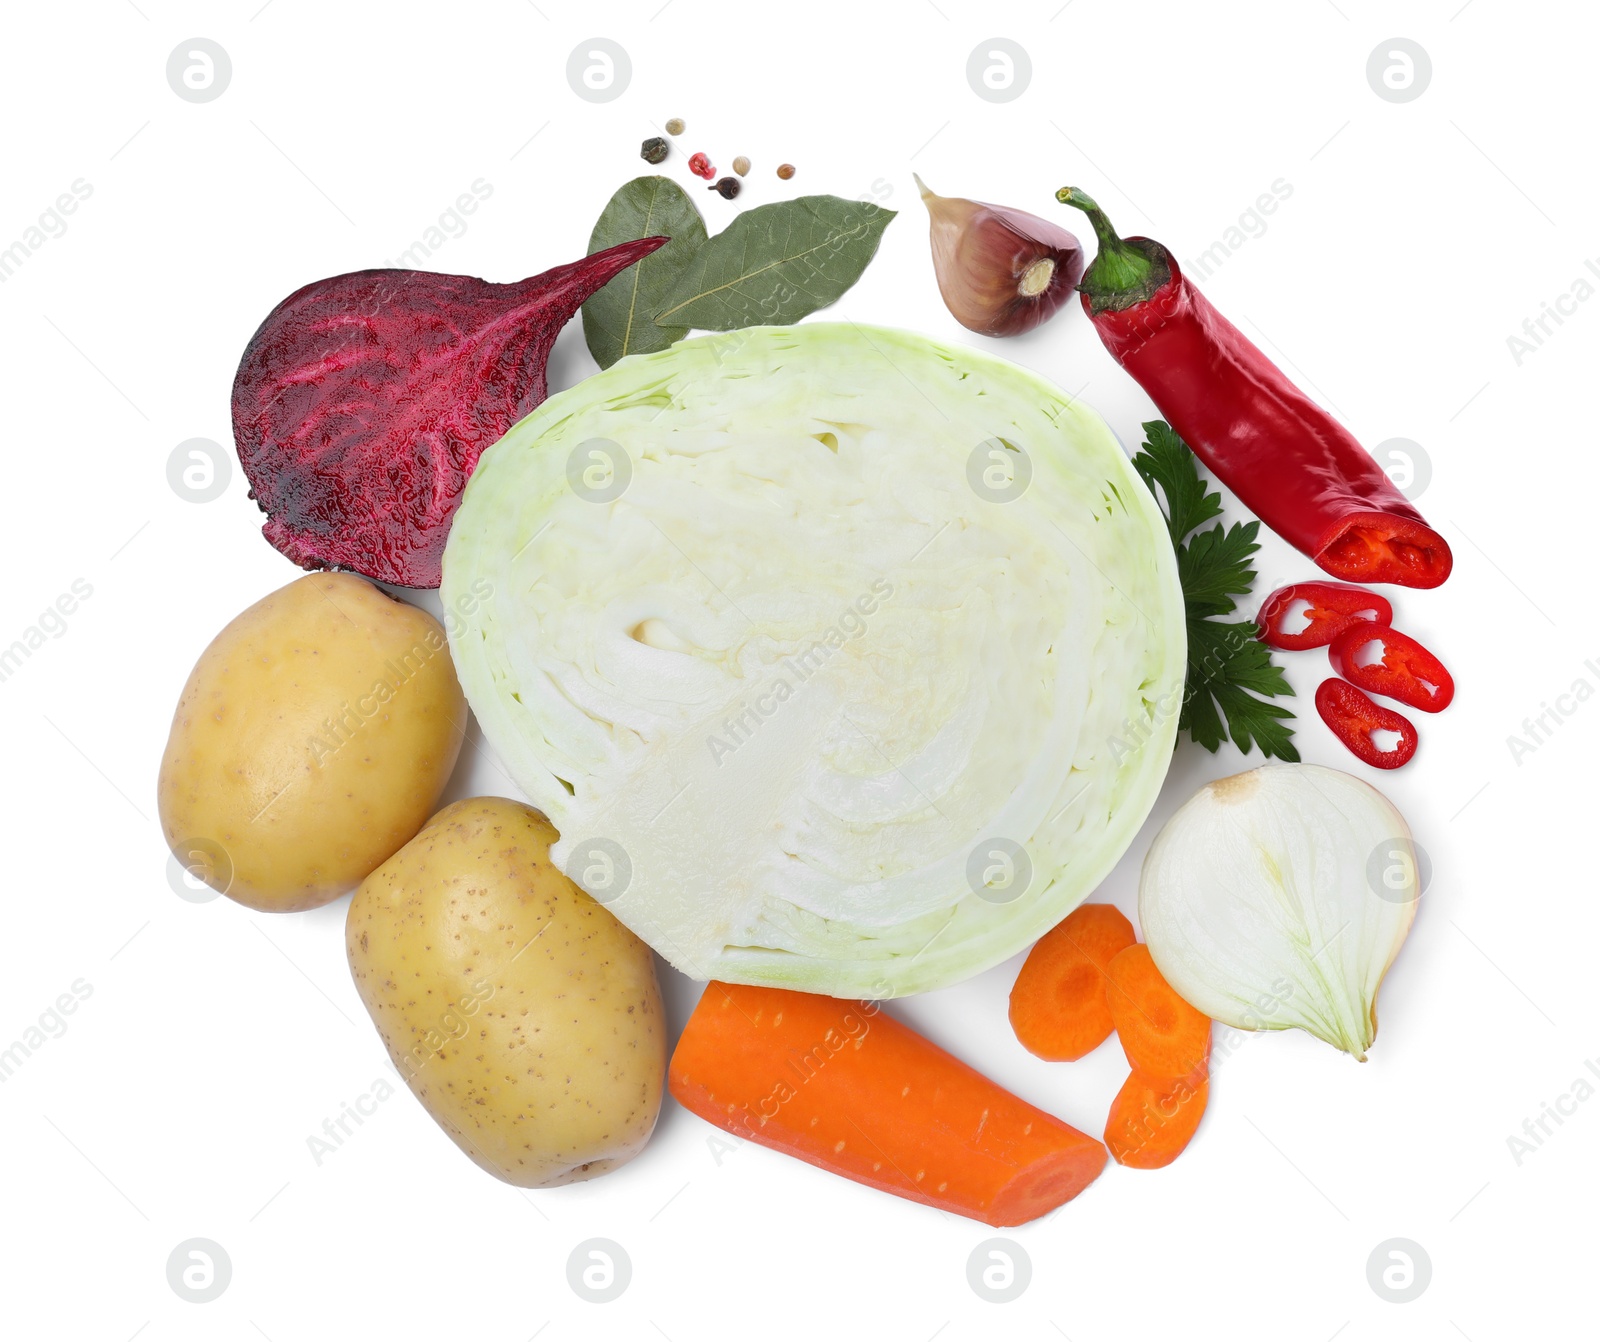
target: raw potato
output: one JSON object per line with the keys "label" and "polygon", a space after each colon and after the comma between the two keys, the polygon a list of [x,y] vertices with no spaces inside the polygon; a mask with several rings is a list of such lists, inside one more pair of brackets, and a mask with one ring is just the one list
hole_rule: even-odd
{"label": "raw potato", "polygon": [[410,843],[364,882],[351,902],[346,929],[347,951],[357,989],[401,1074],[432,1117],[476,1163],[499,1178],[522,1187],[548,1187],[591,1178],[625,1163],[643,1149],[655,1125],[662,1096],[666,1043],[659,986],[649,948],[553,864],[548,853],[558,834],[542,815],[526,805],[501,798],[475,798],[443,808]]}
{"label": "raw potato", "polygon": [[283,913],[320,906],[351,890],[406,843],[426,821],[452,773],[468,714],[440,625],[426,612],[392,599],[366,580],[339,573],[316,573],[299,579],[250,607],[230,623],[205,650],[188,679],[176,710],[158,781],[159,810],[165,838],[181,862],[209,884],[250,908]]}

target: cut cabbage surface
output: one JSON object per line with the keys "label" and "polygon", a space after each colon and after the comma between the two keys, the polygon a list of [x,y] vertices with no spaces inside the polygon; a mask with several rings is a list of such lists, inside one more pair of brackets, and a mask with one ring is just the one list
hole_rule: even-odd
{"label": "cut cabbage surface", "polygon": [[1152,806],[1171,759],[1185,668],[1183,604],[1171,545],[1155,503],[1100,417],[1038,376],[1000,359],[890,329],[814,324],[735,331],[628,358],[545,402],[485,453],[467,489],[444,556],[443,606],[459,678],[498,758],[561,833],[554,860],[678,969],[692,976],[875,999],[938,988],[987,968],[1028,945],[1089,895],[1126,850]]}

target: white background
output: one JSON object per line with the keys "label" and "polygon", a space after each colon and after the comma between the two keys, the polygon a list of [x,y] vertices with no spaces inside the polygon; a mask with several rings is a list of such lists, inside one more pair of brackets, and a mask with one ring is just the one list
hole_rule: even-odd
{"label": "white background", "polygon": [[[1519,1166],[1506,1143],[1599,1057],[1592,767],[1600,705],[1591,700],[1518,763],[1506,739],[1580,677],[1600,687],[1591,548],[1599,477],[1591,399],[1600,303],[1584,304],[1518,365],[1506,341],[1600,257],[1591,137],[1600,24],[1577,5],[1326,0],[1143,4],[920,0],[782,5],[484,0],[448,5],[85,0],[8,9],[0,72],[6,139],[0,247],[82,177],[93,195],[0,286],[6,507],[0,645],[20,635],[77,578],[94,594],[0,689],[9,771],[0,1048],[20,1036],[80,978],[93,993],[0,1087],[5,1210],[0,1331],[11,1337],[130,1339],[863,1337],[877,1339],[1061,1338],[1490,1339],[1591,1333],[1600,1099],[1584,1102]],[[841,314],[996,349],[1083,394],[1130,443],[1151,409],[1072,308],[1033,336],[1000,344],[961,331],[936,297],[913,166],[938,190],[1060,214],[1051,193],[1068,181],[1097,194],[1118,224],[1195,258],[1281,177],[1293,195],[1203,286],[1368,444],[1406,436],[1432,460],[1422,508],[1455,547],[1456,575],[1440,592],[1399,594],[1397,619],[1445,655],[1459,679],[1458,705],[1423,727],[1414,765],[1379,782],[1408,815],[1435,869],[1415,930],[1382,994],[1380,1039],[1364,1067],[1301,1034],[1251,1037],[1218,1069],[1199,1139],[1165,1172],[1115,1168],[1049,1221],[1006,1233],[1032,1258],[1033,1283],[1014,1304],[985,1303],[967,1284],[967,1256],[994,1231],[846,1183],[751,1145],[719,1151],[707,1125],[668,1104],[647,1152],[620,1173],[561,1191],[521,1194],[472,1167],[402,1089],[318,1166],[306,1139],[387,1071],[343,960],[344,903],[284,918],[174,896],[154,815],[155,774],[172,707],[192,661],[228,618],[296,574],[264,541],[237,469],[223,499],[196,506],[169,489],[164,463],[184,438],[231,442],[227,398],[239,351],[272,304],[309,279],[393,259],[480,177],[494,193],[427,265],[506,281],[579,256],[607,195],[641,170],[636,145],[672,115],[690,123],[682,147],[756,162],[742,206],[802,191],[874,196],[903,212]],[[892,1011],[1029,1099],[1096,1134],[1125,1068],[1114,1042],[1078,1065],[1044,1065],[1015,1044],[1004,1016],[1017,961]],[[1199,783],[1242,764],[1182,745],[1155,816],[1100,896],[1133,912],[1138,863],[1156,827]],[[168,53],[194,35],[222,43],[234,68],[224,96],[202,106],[179,100],[164,79]],[[625,1246],[634,1277],[614,1304],[586,1304],[566,1284],[568,1253],[595,1235]],[[616,102],[589,104],[567,86],[567,54],[596,34],[625,45],[633,82]],[[1368,53],[1397,34],[1423,44],[1434,70],[1423,97],[1394,105],[1367,85]],[[182,1301],[165,1278],[172,1247],[197,1235],[225,1246],[233,1280],[212,1304]],[[1031,86],[1005,105],[976,97],[964,74],[973,47],[1001,35],[1031,53]],[[1383,1301],[1367,1283],[1368,1254],[1396,1235],[1426,1248],[1433,1281],[1413,1304]],[[1316,721],[1308,700],[1326,665],[1316,652],[1292,660],[1306,759],[1363,772]],[[470,749],[450,795],[509,789],[485,752]],[[558,345],[551,384],[566,387],[592,368],[575,322]],[[1271,541],[1258,590],[1312,575],[1310,563]],[[675,1032],[699,987],[664,970]],[[697,195],[714,231],[736,206]]]}

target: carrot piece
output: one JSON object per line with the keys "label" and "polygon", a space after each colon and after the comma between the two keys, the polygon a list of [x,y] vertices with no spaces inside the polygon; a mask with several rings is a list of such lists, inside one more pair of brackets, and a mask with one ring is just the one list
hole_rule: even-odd
{"label": "carrot piece", "polygon": [[667,1070],[670,1093],[685,1107],[719,1127],[868,1186],[996,1226],[1022,1225],[1072,1199],[1102,1171],[1108,1157],[1100,1142],[1016,1097],[886,1014],[877,1003],[845,1001],[788,990],[710,983],[684,1030]]}
{"label": "carrot piece", "polygon": [[1172,1162],[1185,1148],[1194,1135],[1208,1102],[1209,1080],[1205,1072],[1178,1079],[1152,1077],[1135,1069],[1116,1095],[1107,1122],[1104,1140],[1114,1159],[1124,1166],[1142,1169],[1160,1168]]}
{"label": "carrot piece", "polygon": [[1211,1020],[1178,995],[1160,974],[1146,945],[1138,943],[1118,953],[1108,965],[1108,1005],[1130,1066],[1155,1078],[1180,1078],[1202,1073],[1207,1069],[1211,1039]]}
{"label": "carrot piece", "polygon": [[1010,995],[1009,1018],[1017,1039],[1033,1054],[1050,1061],[1072,1061],[1087,1055],[1111,1034],[1114,1024],[1107,1000],[1105,971],[1112,958],[1135,942],[1134,928],[1113,904],[1089,903],[1082,905],[1037,942],[1021,968]]}

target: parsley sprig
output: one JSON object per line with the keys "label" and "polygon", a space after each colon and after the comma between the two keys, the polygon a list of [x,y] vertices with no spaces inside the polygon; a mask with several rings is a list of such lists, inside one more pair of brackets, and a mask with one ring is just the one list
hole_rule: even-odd
{"label": "parsley sprig", "polygon": [[1292,739],[1293,711],[1269,700],[1295,693],[1258,636],[1255,621],[1226,621],[1237,610],[1236,598],[1249,594],[1256,576],[1250,559],[1258,550],[1259,521],[1198,529],[1222,514],[1221,499],[1200,473],[1195,455],[1166,422],[1158,420],[1143,424],[1146,437],[1132,463],[1164,509],[1185,600],[1188,653],[1185,695],[1178,728],[1213,754],[1230,737],[1245,754],[1256,744],[1265,756],[1297,762],[1300,757]]}

